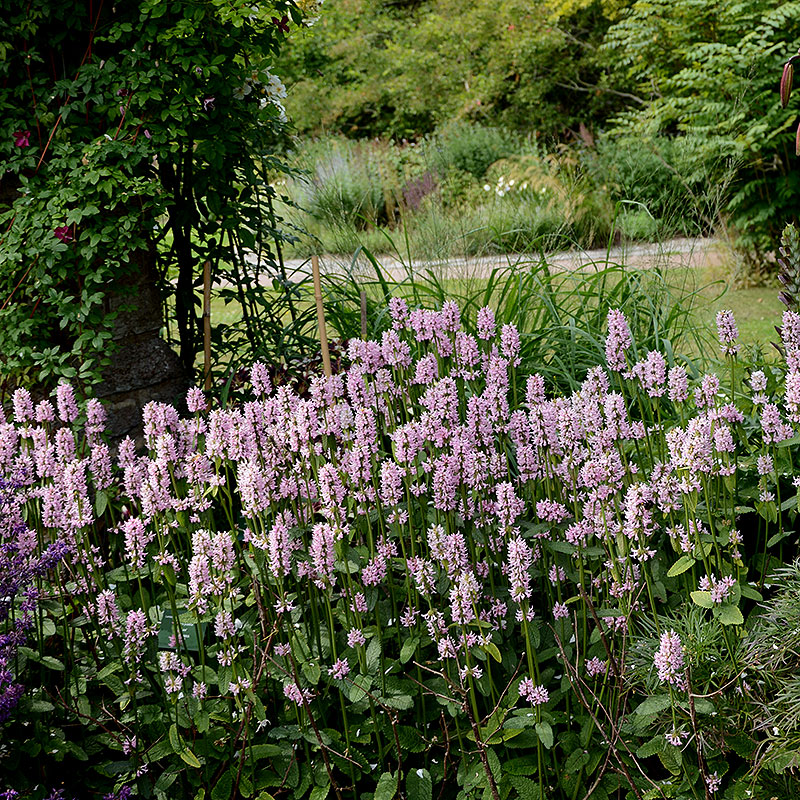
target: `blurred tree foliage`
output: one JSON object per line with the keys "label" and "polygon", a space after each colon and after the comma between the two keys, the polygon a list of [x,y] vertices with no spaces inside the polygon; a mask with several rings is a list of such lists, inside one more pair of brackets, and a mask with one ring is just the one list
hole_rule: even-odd
{"label": "blurred tree foliage", "polygon": [[674,135],[695,134],[704,140],[708,159],[727,163],[725,171],[734,176],[728,203],[731,222],[758,258],[764,251],[773,249],[785,221],[796,218],[800,168],[792,147],[793,130],[798,120],[798,99],[792,98],[788,112],[780,108],[778,93],[781,65],[800,47],[800,3],[758,0],[724,3],[709,0],[637,0],[620,20],[607,31],[602,49],[615,59],[617,73],[634,84],[636,92],[648,99],[645,107],[628,107],[616,120],[615,133],[646,139],[656,133]]}
{"label": "blurred tree foliage", "polygon": [[619,4],[582,0],[526,1],[398,0],[330,0],[317,26],[296,39],[293,48],[281,56],[280,71],[293,84],[287,109],[301,133],[316,133],[329,129],[358,137],[388,135],[399,138],[421,135],[451,120],[459,119],[531,129],[546,135],[559,135],[584,123],[587,127],[621,109],[626,96],[607,80],[609,55],[600,49],[606,31],[619,11]]}
{"label": "blurred tree foliage", "polygon": [[338,132],[357,138],[377,136],[415,137],[459,119],[531,132],[548,140],[582,138],[589,146],[598,135],[625,144],[687,139],[703,145],[695,160],[697,175],[676,176],[688,185],[715,181],[727,217],[757,260],[772,249],[785,219],[795,218],[800,175],[792,144],[800,100],[793,96],[788,113],[780,108],[777,92],[782,63],[800,46],[800,3],[780,0],[605,0],[473,0],[329,0],[319,26],[297,39],[297,46],[282,55],[282,70],[293,84],[291,114],[301,133]]}

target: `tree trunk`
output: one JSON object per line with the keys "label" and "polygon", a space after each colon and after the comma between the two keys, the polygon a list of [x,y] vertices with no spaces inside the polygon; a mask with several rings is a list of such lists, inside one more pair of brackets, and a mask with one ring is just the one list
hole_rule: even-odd
{"label": "tree trunk", "polygon": [[95,395],[103,401],[109,413],[108,430],[112,439],[118,441],[127,435],[137,439],[142,433],[142,409],[150,400],[176,404],[182,403],[189,381],[178,356],[160,336],[162,324],[161,306],[158,292],[154,251],[140,250],[131,254],[131,272],[108,290],[106,311],[119,313],[114,324],[113,338],[115,349],[111,356],[111,364],[105,369],[102,383],[95,389]]}

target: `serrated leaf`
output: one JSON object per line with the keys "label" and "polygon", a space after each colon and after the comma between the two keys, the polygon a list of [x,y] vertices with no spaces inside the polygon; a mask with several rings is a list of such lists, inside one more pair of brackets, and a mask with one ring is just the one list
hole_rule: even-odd
{"label": "serrated leaf", "polygon": [[709,591],[697,590],[690,593],[692,601],[697,605],[703,608],[712,608],[714,604]]}
{"label": "serrated leaf", "polygon": [[646,698],[635,710],[635,713],[642,715],[654,715],[670,707],[671,701],[669,695],[659,695]]}
{"label": "serrated leaf", "polygon": [[636,751],[636,756],[641,759],[648,758],[660,752],[664,748],[666,741],[662,735],[657,735],[640,746]]}
{"label": "serrated leaf", "polygon": [[674,563],[667,573],[667,577],[675,577],[689,570],[696,563],[696,559],[688,555],[683,555]]}
{"label": "serrated leaf", "polygon": [[40,659],[40,663],[50,669],[58,671],[64,671],[65,669],[63,662],[51,656],[44,656]]}
{"label": "serrated leaf", "polygon": [[663,765],[671,774],[676,775],[680,773],[682,765],[682,757],[681,750],[677,747],[668,744],[665,748],[657,752],[657,754]]}
{"label": "serrated leaf", "polygon": [[393,775],[389,772],[384,772],[379,779],[375,791],[373,800],[393,800],[397,792],[398,782],[398,774]]}
{"label": "serrated leaf", "polygon": [[504,769],[505,773],[511,775],[524,775],[535,774],[538,770],[538,758],[535,754],[511,759],[505,762]]}
{"label": "serrated leaf", "polygon": [[327,783],[322,786],[315,786],[313,787],[309,796],[309,800],[325,800],[329,793],[331,784]]}
{"label": "serrated leaf", "polygon": [[381,646],[379,638],[375,637],[370,640],[366,653],[366,661],[367,669],[371,672],[376,670],[379,664],[381,651]]}
{"label": "serrated leaf", "polygon": [[425,769],[419,768],[410,771],[406,779],[406,790],[408,800],[432,800],[432,779],[430,773]]}
{"label": "serrated leaf", "polygon": [[302,673],[312,685],[316,685],[319,681],[321,677],[321,670],[319,664],[315,662],[306,662],[302,664]]}
{"label": "serrated leaf", "polygon": [[696,698],[694,701],[695,711],[699,714],[709,715],[714,713],[715,707],[713,703],[706,698]]}
{"label": "serrated leaf", "polygon": [[185,748],[185,744],[177,729],[177,725],[174,722],[169,729],[169,741],[174,753],[178,754]]}
{"label": "serrated leaf", "polygon": [[535,728],[537,735],[539,739],[546,749],[552,748],[554,741],[554,737],[552,728],[548,722],[544,721],[536,723]]}
{"label": "serrated leaf", "polygon": [[222,775],[213,788],[211,794],[211,800],[229,800],[233,783],[233,777],[229,770]]}
{"label": "serrated leaf", "polygon": [[253,746],[248,751],[248,758],[254,761],[256,761],[267,758],[281,757],[285,753],[284,749],[277,745],[271,744],[259,744]]}
{"label": "serrated leaf", "polygon": [[419,639],[416,637],[411,637],[404,642],[400,652],[400,661],[404,664],[410,660],[414,654],[419,643]]}
{"label": "serrated leaf", "polygon": [[715,615],[722,625],[741,625],[745,622],[743,616],[740,610],[737,606],[730,604],[724,604],[720,606]]}
{"label": "serrated leaf", "polygon": [[363,699],[370,688],[371,684],[371,680],[369,676],[358,675],[353,680],[345,685],[345,693],[350,701],[354,703]]}
{"label": "serrated leaf", "polygon": [[541,800],[541,794],[539,784],[532,779],[516,775],[512,775],[509,779],[512,786],[518,794],[521,800]]}

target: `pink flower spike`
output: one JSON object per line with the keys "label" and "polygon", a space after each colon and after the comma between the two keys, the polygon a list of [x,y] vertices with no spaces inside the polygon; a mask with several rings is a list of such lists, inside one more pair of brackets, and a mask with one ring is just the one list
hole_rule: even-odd
{"label": "pink flower spike", "polygon": [[530,677],[526,677],[519,684],[519,695],[534,706],[542,705],[548,702],[549,698],[549,694],[543,685],[535,685],[533,681]]}
{"label": "pink flower spike", "polygon": [[351,670],[346,659],[338,659],[328,671],[329,675],[338,680],[343,680]]}
{"label": "pink flower spike", "polygon": [[30,137],[31,133],[30,130],[21,130],[13,132],[14,143],[16,147],[30,147]]}
{"label": "pink flower spike", "polygon": [[64,243],[68,243],[74,241],[74,237],[70,230],[70,226],[64,225],[54,229],[54,233],[57,238]]}

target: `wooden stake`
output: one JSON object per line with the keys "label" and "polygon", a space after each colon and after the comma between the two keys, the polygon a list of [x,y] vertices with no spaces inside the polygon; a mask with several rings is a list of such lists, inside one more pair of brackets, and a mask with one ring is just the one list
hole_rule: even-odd
{"label": "wooden stake", "polygon": [[366,340],[367,336],[367,300],[365,291],[361,291],[360,294],[361,324],[361,336],[362,340]]}
{"label": "wooden stake", "polygon": [[320,341],[324,372],[327,377],[331,377],[332,373],[323,305],[322,301],[321,282],[318,258],[315,254],[312,258],[312,271],[317,312]]}
{"label": "wooden stake", "polygon": [[204,388],[207,393],[211,388],[211,288],[210,261],[205,261],[203,269],[203,281],[204,301],[203,312],[204,334],[204,371],[205,379]]}

